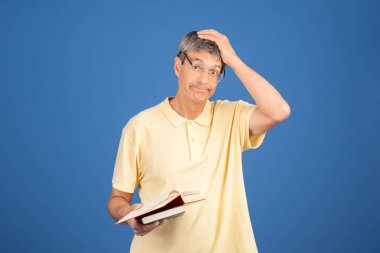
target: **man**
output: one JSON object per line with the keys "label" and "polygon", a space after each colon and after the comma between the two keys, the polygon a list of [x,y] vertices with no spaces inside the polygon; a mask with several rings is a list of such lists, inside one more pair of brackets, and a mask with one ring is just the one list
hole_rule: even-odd
{"label": "man", "polygon": [[[226,36],[214,30],[204,30],[197,32],[190,32],[181,41],[178,53],[174,61],[174,71],[178,78],[178,90],[175,97],[166,99],[161,103],[134,116],[123,129],[116,161],[112,183],[112,190],[108,205],[109,214],[117,221],[131,211],[140,208],[141,204],[131,205],[132,196],[137,185],[141,201],[145,203],[158,195],[174,189],[180,191],[193,190],[200,191],[206,200],[187,206],[184,215],[166,221],[161,221],[148,225],[143,225],[134,219],[127,222],[136,234],[132,242],[130,252],[257,252],[246,200],[242,168],[241,154],[243,150],[256,148],[261,144],[267,131],[274,126],[288,118],[290,114],[290,107],[273,86],[249,67],[238,57]],[[226,100],[210,102],[209,98],[213,95],[220,79],[223,78],[225,65],[229,65],[242,82],[256,103],[256,106],[243,101],[231,102]]]}

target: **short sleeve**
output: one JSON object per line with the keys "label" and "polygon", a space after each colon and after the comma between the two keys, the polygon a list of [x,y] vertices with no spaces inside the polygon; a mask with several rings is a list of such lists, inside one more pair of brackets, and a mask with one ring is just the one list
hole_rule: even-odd
{"label": "short sleeve", "polygon": [[139,159],[138,152],[138,148],[136,145],[136,143],[127,133],[126,127],[123,129],[118,149],[114,170],[112,182],[112,187],[121,191],[126,192],[133,193],[138,183]]}
{"label": "short sleeve", "polygon": [[256,106],[241,100],[237,102],[236,110],[235,112],[237,117],[235,118],[239,119],[239,124],[240,142],[242,145],[242,150],[255,149],[259,147],[262,143],[265,137],[266,133],[266,132],[262,133],[262,134],[250,136],[250,128],[249,130],[250,124],[249,126],[251,116],[253,112],[257,107],[258,106]]}

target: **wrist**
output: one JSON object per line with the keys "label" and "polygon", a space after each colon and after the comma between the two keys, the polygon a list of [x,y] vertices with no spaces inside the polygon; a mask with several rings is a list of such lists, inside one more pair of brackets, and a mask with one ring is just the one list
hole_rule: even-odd
{"label": "wrist", "polygon": [[234,72],[240,68],[245,65],[243,61],[238,57],[235,57],[237,58],[233,58],[235,59],[229,63],[231,64],[228,64]]}
{"label": "wrist", "polygon": [[118,215],[118,219],[120,219],[127,215],[128,214],[133,210],[131,206],[129,205],[122,205],[124,206],[120,206],[117,211]]}

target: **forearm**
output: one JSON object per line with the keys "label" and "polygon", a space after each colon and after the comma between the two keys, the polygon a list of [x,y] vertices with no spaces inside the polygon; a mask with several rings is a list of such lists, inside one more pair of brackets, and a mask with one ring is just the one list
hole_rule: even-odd
{"label": "forearm", "polygon": [[233,63],[230,64],[230,66],[238,77],[242,82],[253,99],[256,103],[262,113],[267,116],[271,118],[280,120],[287,117],[290,113],[290,108],[288,104],[282,97],[278,91],[266,80],[260,75],[244,63],[240,58],[236,58]]}
{"label": "forearm", "polygon": [[108,205],[108,211],[112,218],[116,221],[120,220],[120,219],[126,215],[131,211],[132,211],[132,207],[130,203],[125,199],[121,197],[117,196],[110,198]]}

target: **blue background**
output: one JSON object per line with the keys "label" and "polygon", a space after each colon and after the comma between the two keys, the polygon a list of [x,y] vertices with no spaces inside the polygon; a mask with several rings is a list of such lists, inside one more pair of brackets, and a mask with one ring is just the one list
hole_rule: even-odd
{"label": "blue background", "polygon": [[[153,1],[135,3],[122,1],[4,1],[0,2],[0,113],[1,118],[0,145],[1,158],[0,183],[0,252],[128,252],[133,233],[127,226],[114,226],[106,210],[116,153],[122,128],[132,115],[176,94],[177,80],[173,70],[173,61],[181,37],[189,31],[213,28],[226,35],[240,57],[275,86],[292,107],[292,114],[288,120],[269,131],[263,145],[257,150],[245,152],[243,158],[248,202],[258,248],[262,252],[380,252],[379,232],[379,133],[379,81],[380,9],[377,1],[231,1],[169,1],[160,3]],[[227,77],[220,84],[213,99],[252,100],[231,69],[227,67]]]}

